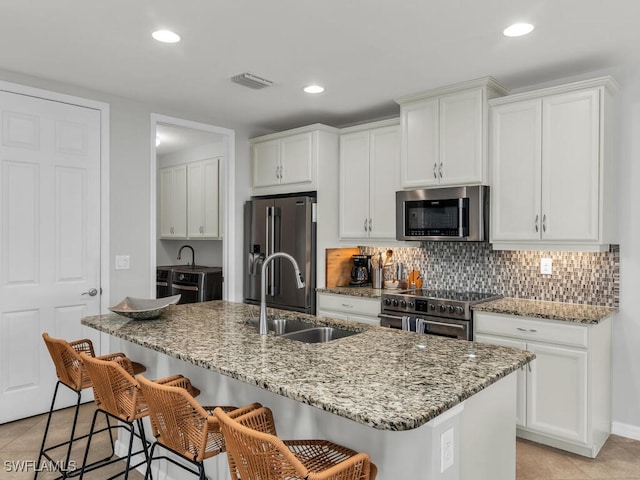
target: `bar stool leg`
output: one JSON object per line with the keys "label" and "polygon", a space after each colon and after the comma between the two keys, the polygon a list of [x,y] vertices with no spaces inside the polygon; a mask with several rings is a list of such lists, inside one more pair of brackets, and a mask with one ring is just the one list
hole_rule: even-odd
{"label": "bar stool leg", "polygon": [[54,408],[57,395],[58,389],[61,383],[62,382],[58,381],[55,388],[50,408],[48,415],[44,433],[40,451],[38,459],[35,470],[34,480],[37,479],[41,464],[42,457],[45,455],[45,446],[52,415]]}

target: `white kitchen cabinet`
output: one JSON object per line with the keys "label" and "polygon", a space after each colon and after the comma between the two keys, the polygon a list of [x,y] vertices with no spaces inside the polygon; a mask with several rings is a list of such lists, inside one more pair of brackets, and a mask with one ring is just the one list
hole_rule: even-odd
{"label": "white kitchen cabinet", "polygon": [[220,174],[220,161],[217,157],[201,161],[189,163],[187,167],[188,188],[187,217],[188,230],[187,234],[189,239],[221,239],[220,224]]}
{"label": "white kitchen cabinet", "polygon": [[340,138],[339,169],[340,192],[339,197],[340,239],[386,239],[395,240],[395,193],[399,188],[398,174],[399,160],[399,128],[397,120],[376,123],[342,130]]}
{"label": "white kitchen cabinet", "polygon": [[487,100],[507,94],[506,90],[491,77],[481,79],[406,97],[395,100],[400,104],[401,120],[401,160],[400,167],[402,188],[410,188],[478,184],[488,184],[488,105]]}
{"label": "white kitchen cabinet", "polygon": [[261,195],[313,191],[318,189],[319,161],[328,143],[321,137],[328,134],[335,135],[336,129],[318,124],[251,139],[252,189],[252,195]]}
{"label": "white kitchen cabinet", "polygon": [[317,292],[317,316],[320,316],[370,324],[380,326],[380,321],[377,315],[381,312],[380,299],[328,293],[324,292]]}
{"label": "white kitchen cabinet", "polygon": [[495,249],[602,250],[606,250],[611,243],[615,243],[614,173],[610,152],[610,103],[615,84],[610,77],[491,100],[491,160],[492,178],[491,241]]}
{"label": "white kitchen cabinet", "polygon": [[475,312],[474,317],[474,341],[524,349],[536,353],[536,359],[528,366],[518,371],[518,417],[516,421],[518,436],[575,453],[595,458],[610,433],[611,411],[610,399],[611,391],[611,319],[606,319],[595,325],[541,319],[483,312]]}
{"label": "white kitchen cabinet", "polygon": [[165,239],[187,239],[187,169],[186,164],[159,169],[160,185],[159,199],[160,203],[160,238]]}

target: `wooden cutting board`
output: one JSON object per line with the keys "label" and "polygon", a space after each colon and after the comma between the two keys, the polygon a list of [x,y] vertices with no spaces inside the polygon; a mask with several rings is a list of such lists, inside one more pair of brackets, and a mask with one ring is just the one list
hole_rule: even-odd
{"label": "wooden cutting board", "polygon": [[336,248],[326,249],[326,288],[341,286],[348,286],[351,279],[351,271],[353,267],[352,255],[360,254],[360,249],[356,247],[351,248]]}
{"label": "wooden cutting board", "polygon": [[416,288],[421,288],[423,282],[419,272],[420,271],[414,270],[412,270],[408,275],[408,285],[410,286],[414,283]]}

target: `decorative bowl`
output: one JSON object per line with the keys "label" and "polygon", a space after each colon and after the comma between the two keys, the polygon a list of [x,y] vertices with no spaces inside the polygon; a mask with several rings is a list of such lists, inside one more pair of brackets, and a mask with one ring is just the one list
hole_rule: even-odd
{"label": "decorative bowl", "polygon": [[109,310],[117,314],[130,318],[138,320],[146,320],[155,319],[159,317],[164,309],[171,305],[176,304],[180,299],[182,295],[176,295],[172,296],[155,299],[147,299],[127,297],[118,304],[109,308]]}
{"label": "decorative bowl", "polygon": [[384,288],[387,289],[397,289],[399,284],[399,281],[395,280],[396,281],[391,280],[388,280],[384,281]]}

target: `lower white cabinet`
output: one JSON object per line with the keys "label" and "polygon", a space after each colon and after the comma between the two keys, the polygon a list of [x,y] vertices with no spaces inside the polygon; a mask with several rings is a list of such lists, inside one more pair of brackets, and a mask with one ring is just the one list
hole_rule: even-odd
{"label": "lower white cabinet", "polygon": [[379,326],[380,322],[378,315],[381,310],[379,299],[318,292],[317,295],[317,316],[321,316],[364,323]]}
{"label": "lower white cabinet", "polygon": [[536,359],[518,372],[517,419],[517,436],[575,453],[595,458],[610,433],[611,423],[611,367],[610,356],[611,322],[610,317],[595,325],[481,312],[476,312],[474,318],[474,339],[478,342],[524,349],[535,353]]}

